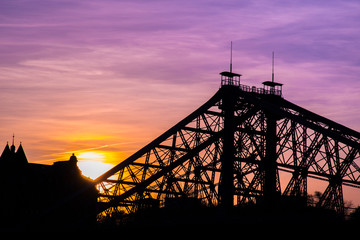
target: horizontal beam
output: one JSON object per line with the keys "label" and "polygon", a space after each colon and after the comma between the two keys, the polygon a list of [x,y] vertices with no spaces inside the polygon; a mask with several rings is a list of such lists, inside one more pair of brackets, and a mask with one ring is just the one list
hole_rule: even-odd
{"label": "horizontal beam", "polygon": [[159,145],[155,147],[157,148],[161,148],[169,150],[176,151],[188,152],[190,150],[188,149],[175,147],[171,146],[163,145]]}
{"label": "horizontal beam", "polygon": [[163,169],[165,166],[156,165],[144,163],[132,162],[134,163],[129,164],[131,165],[138,166],[146,167]]}
{"label": "horizontal beam", "polygon": [[[329,181],[330,178],[337,177],[337,176],[325,173],[316,172],[305,169],[306,171],[307,177],[308,177],[324,181]],[[278,169],[281,171],[283,171],[287,172],[292,173],[295,171],[290,171],[287,169],[291,169],[295,170],[298,169],[300,172],[303,168],[304,167],[292,166],[294,165],[283,164],[277,163],[278,166],[283,167]],[[356,181],[352,181],[347,179],[343,179],[341,180],[344,185],[356,187],[360,187],[360,182]]]}
{"label": "horizontal beam", "polygon": [[174,182],[178,181],[176,182],[184,182],[191,183],[209,185],[213,185],[213,183],[211,182],[207,182],[199,180],[191,179],[174,178],[173,178],[170,179],[174,181]]}
{"label": "horizontal beam", "polygon": [[194,132],[198,133],[209,134],[211,134],[212,135],[216,133],[216,132],[203,129],[196,128],[190,127],[184,127],[181,129]]}
{"label": "horizontal beam", "polygon": [[108,179],[103,182],[113,183],[120,184],[136,185],[137,183],[134,182],[121,180]]}

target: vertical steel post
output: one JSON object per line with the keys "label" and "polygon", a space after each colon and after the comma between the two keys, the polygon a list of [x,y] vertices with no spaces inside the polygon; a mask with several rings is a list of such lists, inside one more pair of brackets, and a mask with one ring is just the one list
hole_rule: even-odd
{"label": "vertical steel post", "polygon": [[236,102],[236,95],[235,91],[238,90],[233,86],[223,86],[224,91],[222,101],[222,108],[224,115],[224,121],[223,150],[221,158],[221,176],[219,189],[220,201],[220,205],[227,210],[232,208],[233,204],[234,188],[233,179],[234,171],[233,167],[235,152],[234,139],[235,125],[234,118],[234,114]]}
{"label": "vertical steel post", "polygon": [[276,128],[277,124],[276,123],[276,117],[272,114],[266,112],[266,131],[265,136],[266,146],[265,159],[263,160],[264,176],[264,181],[263,190],[265,205],[267,207],[272,208],[275,206],[277,197],[277,190],[276,186],[277,181],[276,166],[276,147],[277,143]]}

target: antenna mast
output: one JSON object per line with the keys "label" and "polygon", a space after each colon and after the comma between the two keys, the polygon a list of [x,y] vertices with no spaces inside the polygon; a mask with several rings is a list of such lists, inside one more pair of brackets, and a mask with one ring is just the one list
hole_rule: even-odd
{"label": "antenna mast", "polygon": [[232,72],[232,40],[231,42],[231,46],[230,59],[230,72]]}
{"label": "antenna mast", "polygon": [[272,53],[272,82],[274,82],[274,50]]}

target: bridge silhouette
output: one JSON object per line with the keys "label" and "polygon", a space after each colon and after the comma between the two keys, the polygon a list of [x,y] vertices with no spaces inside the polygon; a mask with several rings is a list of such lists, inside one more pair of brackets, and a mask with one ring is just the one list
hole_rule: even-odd
{"label": "bridge silhouette", "polygon": [[263,82],[263,88],[251,87],[241,84],[240,79],[241,75],[231,72],[221,72],[221,87],[210,99],[196,110],[144,147],[96,179],[93,184],[98,187],[98,212],[104,216],[110,216],[120,212],[133,213],[150,208],[160,208],[180,200],[199,201],[207,206],[219,207],[228,211],[234,207],[251,203],[261,205],[270,209],[280,205],[285,199],[293,204],[307,204],[309,178],[323,181],[326,187],[316,204],[319,207],[333,210],[340,214],[344,214],[343,186],[360,188],[360,133],[314,113],[292,103],[282,97],[282,84],[272,81]]}

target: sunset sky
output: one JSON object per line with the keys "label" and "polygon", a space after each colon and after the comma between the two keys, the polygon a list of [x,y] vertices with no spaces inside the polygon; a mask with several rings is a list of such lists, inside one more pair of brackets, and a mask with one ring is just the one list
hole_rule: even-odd
{"label": "sunset sky", "polygon": [[96,152],[102,161],[115,164],[136,151],[186,116],[202,104],[218,90],[220,84],[219,72],[229,69],[230,41],[233,41],[233,71],[243,74],[242,84],[260,86],[262,81],[271,80],[271,53],[275,50],[275,80],[284,84],[283,93],[285,98],[301,106],[360,132],[360,1],[321,0],[287,1],[249,0],[223,0],[219,1],[191,0],[172,1],[126,0],[0,0],[0,142],[1,152],[14,133],[16,147],[21,141],[30,162],[50,164],[55,161],[68,159],[73,151],[77,156],[89,152]]}

